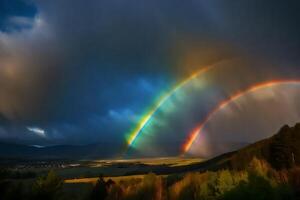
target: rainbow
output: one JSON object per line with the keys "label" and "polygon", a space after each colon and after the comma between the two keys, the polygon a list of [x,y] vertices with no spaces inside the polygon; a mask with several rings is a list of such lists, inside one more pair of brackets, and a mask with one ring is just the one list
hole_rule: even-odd
{"label": "rainbow", "polygon": [[245,90],[237,92],[236,94],[223,101],[214,108],[198,126],[190,133],[183,146],[183,154],[184,154],[189,151],[194,142],[200,133],[201,133],[205,126],[212,118],[216,113],[224,108],[231,103],[237,100],[245,95],[256,91],[262,89],[279,85],[284,84],[299,84],[300,80],[272,80],[274,81],[262,82],[250,87]]}
{"label": "rainbow", "polygon": [[132,146],[132,145],[143,129],[148,123],[152,117],[161,106],[175,93],[181,88],[189,82],[202,74],[203,74],[208,71],[214,67],[214,65],[213,65],[202,68],[201,70],[200,70],[194,73],[186,79],[178,84],[172,89],[168,92],[160,97],[159,99],[154,105],[140,120],[138,124],[132,132],[130,132],[129,136],[127,139],[127,144],[129,147]]}

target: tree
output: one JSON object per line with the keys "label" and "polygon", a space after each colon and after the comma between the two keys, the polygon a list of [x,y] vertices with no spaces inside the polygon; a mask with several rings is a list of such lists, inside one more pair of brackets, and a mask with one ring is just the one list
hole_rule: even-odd
{"label": "tree", "polygon": [[108,193],[105,180],[104,179],[102,176],[100,176],[95,185],[91,193],[90,199],[93,200],[103,200],[107,197]]}
{"label": "tree", "polygon": [[36,199],[41,200],[39,199],[48,200],[56,200],[61,198],[62,196],[62,190],[63,182],[56,174],[52,169],[46,176],[40,177],[37,179],[33,185],[32,192],[32,199]]}
{"label": "tree", "polygon": [[231,190],[226,192],[221,198],[221,199],[226,200],[241,200],[239,199],[248,200],[253,200],[253,199],[257,200],[276,199],[276,195],[274,190],[269,182],[261,176],[260,176],[256,174],[249,174],[249,178],[248,182],[244,181],[243,181],[236,187]]}
{"label": "tree", "polygon": [[293,143],[291,139],[292,134],[291,134],[293,130],[288,126],[286,125],[281,129],[277,135],[275,135],[273,140],[270,145],[270,162],[275,169],[280,169],[289,168],[293,166],[294,164],[294,154],[292,148],[292,143]]}

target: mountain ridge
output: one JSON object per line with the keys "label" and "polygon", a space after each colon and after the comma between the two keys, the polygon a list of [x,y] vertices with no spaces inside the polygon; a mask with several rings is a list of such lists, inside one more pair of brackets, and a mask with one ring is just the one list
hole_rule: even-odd
{"label": "mountain ridge", "polygon": [[[259,141],[249,145],[236,151],[231,152],[223,154],[212,159],[219,160],[214,168],[227,168],[240,170],[241,169],[245,169],[254,157],[265,160],[275,169],[290,168],[295,165],[300,165],[300,123],[298,123],[293,127],[289,127],[288,125],[284,125],[276,134],[268,138]],[[223,156],[223,159],[217,159]]]}

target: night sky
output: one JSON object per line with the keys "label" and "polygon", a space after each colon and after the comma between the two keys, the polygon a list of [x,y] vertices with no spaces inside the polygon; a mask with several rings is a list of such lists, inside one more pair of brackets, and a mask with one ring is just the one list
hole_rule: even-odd
{"label": "night sky", "polygon": [[[285,124],[292,125],[300,120],[300,6],[298,1],[260,0],[187,0],[153,0],[149,1],[133,0],[129,1],[113,0],[0,0],[0,141],[32,145],[56,145],[63,144],[80,145],[98,143],[112,147],[115,154],[127,145],[127,151],[132,151],[141,155],[177,155],[181,153],[193,130],[205,122],[204,126],[185,154],[201,156],[210,156],[232,150],[238,147],[270,136]],[[220,104],[238,93],[244,94],[218,110]],[[250,89],[264,83],[262,88]],[[206,120],[214,110],[213,116]]]}

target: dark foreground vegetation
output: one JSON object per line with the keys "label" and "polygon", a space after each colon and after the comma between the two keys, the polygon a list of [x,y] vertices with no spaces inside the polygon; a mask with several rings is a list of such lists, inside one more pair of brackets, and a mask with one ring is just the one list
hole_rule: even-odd
{"label": "dark foreground vegetation", "polygon": [[102,199],[137,199],[150,200],[155,199],[168,200],[192,200],[196,199],[211,200],[218,199],[222,200],[247,199],[299,199],[300,197],[299,191],[300,187],[299,183],[300,177],[300,169],[294,169],[277,171],[273,169],[264,161],[254,158],[247,169],[242,171],[226,170],[222,170],[215,172],[195,173],[189,173],[182,176],[171,175],[165,178],[155,176],[154,174],[148,174],[142,181],[138,182],[133,181],[130,183],[108,184],[106,193],[102,193],[104,198]]}
{"label": "dark foreground vegetation", "polygon": [[196,172],[179,175],[159,176],[151,173],[144,176],[144,178],[135,178],[123,180],[116,182],[110,179],[106,181],[101,177],[98,179],[97,183],[88,187],[80,187],[70,190],[66,189],[66,185],[52,170],[46,176],[38,178],[29,183],[28,181],[25,183],[16,181],[2,180],[0,184],[0,199],[6,200],[27,200],[31,199],[36,200],[72,199],[101,200],[199,200],[237,200],[241,199],[270,200],[268,199],[287,200],[300,199],[300,168],[294,167],[289,169],[275,170],[265,161],[254,158],[245,170],[221,170],[214,172],[210,171],[202,173]]}

